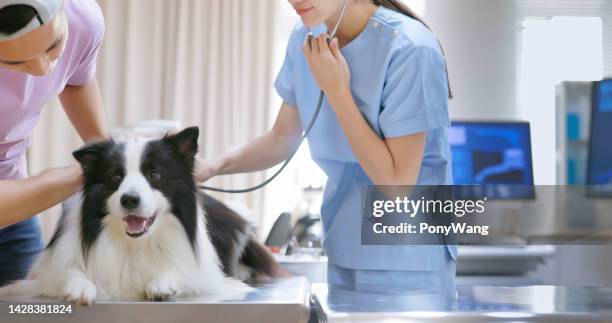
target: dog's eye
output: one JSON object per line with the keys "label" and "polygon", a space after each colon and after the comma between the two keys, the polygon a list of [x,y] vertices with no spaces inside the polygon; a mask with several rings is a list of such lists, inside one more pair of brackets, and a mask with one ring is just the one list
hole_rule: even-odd
{"label": "dog's eye", "polygon": [[119,184],[123,179],[123,176],[121,174],[117,173],[113,175],[110,178],[111,183],[115,184]]}
{"label": "dog's eye", "polygon": [[156,182],[160,181],[162,176],[161,175],[160,173],[156,171],[152,171],[151,173],[150,171],[149,177],[151,181]]}

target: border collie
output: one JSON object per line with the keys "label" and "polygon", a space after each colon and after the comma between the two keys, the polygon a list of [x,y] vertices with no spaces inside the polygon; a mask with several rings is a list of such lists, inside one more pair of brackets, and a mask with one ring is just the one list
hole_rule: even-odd
{"label": "border collie", "polygon": [[62,299],[81,304],[91,304],[96,298],[164,300],[176,296],[201,295],[242,295],[251,288],[244,282],[260,282],[286,276],[285,272],[261,244],[256,241],[247,221],[219,201],[197,190],[192,174],[197,150],[198,128],[194,127],[158,140],[135,139],[123,142],[110,141],[88,145],[72,154],[83,168],[85,179],[84,187],[75,204],[65,210],[57,230],[43,253],[33,267],[28,280],[19,281],[0,289],[0,295],[24,297],[43,296]]}

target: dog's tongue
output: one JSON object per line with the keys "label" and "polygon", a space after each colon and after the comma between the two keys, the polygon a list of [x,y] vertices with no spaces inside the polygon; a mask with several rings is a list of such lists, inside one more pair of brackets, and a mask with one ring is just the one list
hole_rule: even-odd
{"label": "dog's tongue", "polygon": [[133,232],[137,232],[144,228],[146,224],[147,219],[145,218],[132,215],[130,215],[125,218],[124,217],[124,221],[128,230]]}

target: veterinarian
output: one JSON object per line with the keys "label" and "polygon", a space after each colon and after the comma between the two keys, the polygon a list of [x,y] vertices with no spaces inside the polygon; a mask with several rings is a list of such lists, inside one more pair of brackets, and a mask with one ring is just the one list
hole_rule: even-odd
{"label": "veterinarian", "polygon": [[108,130],[97,82],[95,78],[96,58],[104,31],[104,22],[100,9],[94,0],[0,0],[0,286],[11,280],[23,278],[43,245],[38,221],[34,215],[59,203],[78,191],[82,184],[82,174],[78,165],[48,170],[37,176],[28,178],[26,158],[30,135],[40,116],[42,108],[54,98],[58,96],[67,115],[82,139],[87,142],[108,138]]}
{"label": "veterinarian", "polygon": [[[312,118],[321,88],[327,96],[321,112],[308,138],[312,158],[328,176],[321,212],[324,225],[324,247],[329,258],[328,279],[329,284],[357,286],[375,285],[414,288],[444,288],[454,286],[456,246],[361,246],[361,188],[365,185],[426,185],[451,184],[450,151],[446,133],[449,122],[448,101],[450,94],[444,55],[436,36],[409,8],[395,0],[348,0],[345,15],[334,39],[328,44],[325,33],[331,33],[341,14],[346,0],[289,0],[303,22],[292,32],[284,63],[274,85],[284,101],[272,130],[244,147],[215,160],[201,162],[196,175],[199,180],[205,180],[213,176],[266,169],[283,161],[295,149],[304,128]],[[319,34],[308,48],[306,27]]]}

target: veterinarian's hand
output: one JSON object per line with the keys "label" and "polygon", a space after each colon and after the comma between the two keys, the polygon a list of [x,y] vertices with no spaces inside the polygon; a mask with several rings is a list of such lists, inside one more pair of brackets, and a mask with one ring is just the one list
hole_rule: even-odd
{"label": "veterinarian's hand", "polygon": [[215,163],[207,160],[205,160],[200,157],[196,157],[196,162],[194,168],[194,177],[196,182],[200,183],[208,181],[211,178],[218,175],[219,170],[219,166]]}
{"label": "veterinarian's hand", "polygon": [[328,45],[327,39],[328,35],[325,34],[312,39],[312,49],[310,49],[306,40],[303,46],[303,50],[310,69],[317,83],[327,96],[332,96],[339,95],[349,89],[351,76],[349,66],[339,48],[338,38],[333,38]]}

